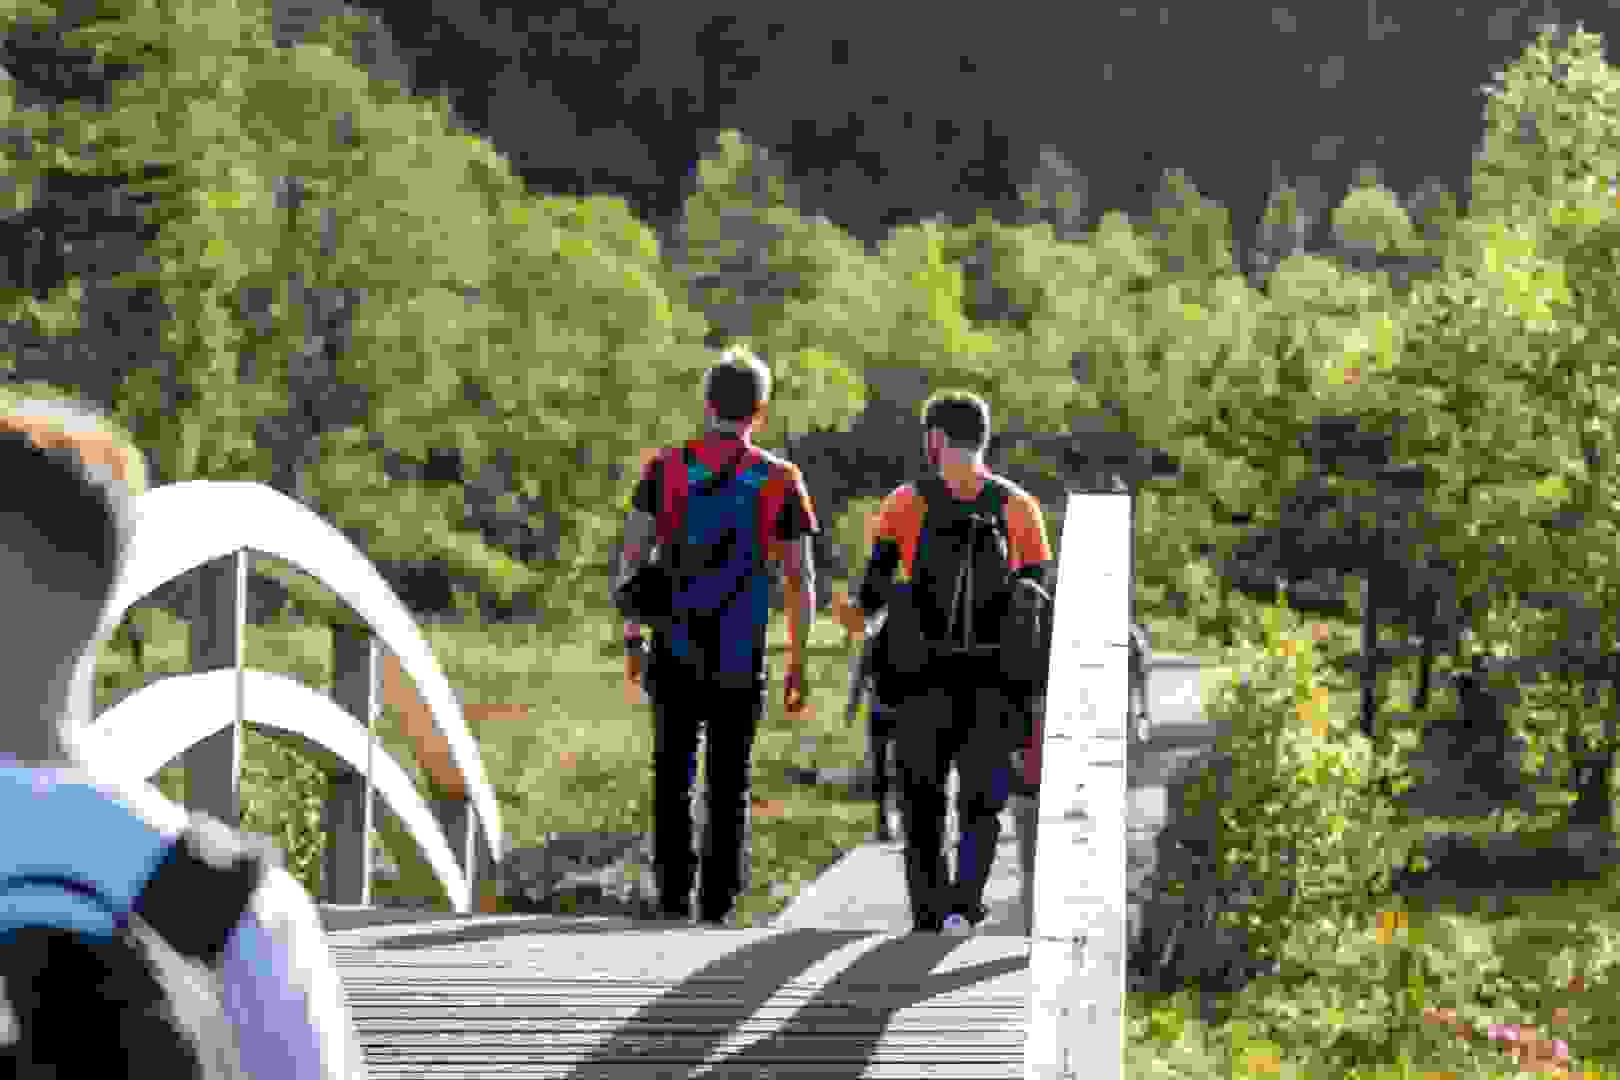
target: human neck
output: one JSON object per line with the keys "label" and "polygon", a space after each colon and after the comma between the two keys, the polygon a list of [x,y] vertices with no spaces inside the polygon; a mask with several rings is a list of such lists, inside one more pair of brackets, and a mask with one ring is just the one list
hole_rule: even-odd
{"label": "human neck", "polygon": [[939,468],[940,474],[947,485],[957,496],[970,498],[976,496],[982,486],[982,466],[976,455],[954,455],[948,449],[941,459]]}
{"label": "human neck", "polygon": [[705,434],[723,436],[738,439],[746,443],[750,441],[752,424],[746,421],[741,423],[719,419],[711,416],[706,418],[705,429]]}

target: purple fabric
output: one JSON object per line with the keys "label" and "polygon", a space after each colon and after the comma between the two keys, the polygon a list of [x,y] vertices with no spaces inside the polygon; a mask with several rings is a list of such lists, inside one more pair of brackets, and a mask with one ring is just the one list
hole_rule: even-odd
{"label": "purple fabric", "polygon": [[236,1030],[242,1067],[250,1076],[263,1079],[322,1080],[329,1075],[324,1065],[318,1035],[311,1022],[309,1002],[293,972],[293,964],[286,947],[262,926],[253,909],[246,911],[233,934],[222,959],[223,1005]]}

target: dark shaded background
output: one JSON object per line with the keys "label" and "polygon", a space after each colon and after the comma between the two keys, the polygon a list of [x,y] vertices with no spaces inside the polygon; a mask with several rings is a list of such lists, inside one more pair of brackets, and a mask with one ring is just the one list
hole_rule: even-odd
{"label": "dark shaded background", "polygon": [[1477,92],[1495,69],[1517,57],[1544,18],[1609,33],[1620,27],[1620,0],[1511,8],[1468,2],[1310,4],[1192,0],[1130,5],[1028,0],[952,5],[759,1],[728,6],[663,0],[495,6],[470,0],[373,0],[360,6],[382,16],[419,89],[445,88],[467,126],[487,135],[534,187],[555,192],[621,194],[661,228],[678,212],[693,162],[727,126],[781,153],[807,205],[873,242],[892,224],[938,214],[968,220],[978,206],[1008,207],[1050,143],[1088,179],[1088,217],[1109,209],[1146,214],[1164,168],[1183,167],[1202,191],[1232,209],[1236,245],[1245,248],[1276,177],[1314,179],[1328,207],[1339,202],[1358,164],[1376,163],[1389,187],[1406,196],[1431,177],[1444,182],[1465,206],[1469,161],[1482,133],[1484,98]]}

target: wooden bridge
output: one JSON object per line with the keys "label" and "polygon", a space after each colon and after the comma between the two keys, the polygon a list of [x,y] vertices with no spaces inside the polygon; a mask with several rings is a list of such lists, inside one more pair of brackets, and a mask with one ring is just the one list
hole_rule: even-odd
{"label": "wooden bridge", "polygon": [[[107,706],[81,735],[87,753],[137,782],[178,756],[185,762],[190,806],[236,824],[238,744],[247,725],[302,743],[331,773],[324,917],[373,1076],[470,1077],[1026,1077],[1033,1080],[1119,1077],[1128,864],[1140,829],[1154,830],[1149,799],[1131,796],[1124,774],[1169,779],[1125,750],[1129,505],[1110,492],[1083,513],[1066,512],[1063,547],[1078,573],[1060,573],[1055,634],[1064,656],[1053,668],[1044,736],[1042,805],[1019,816],[1018,829],[1038,831],[1041,856],[1035,937],[1024,936],[1024,887],[1015,828],[1006,829],[988,892],[1002,910],[973,939],[909,934],[899,853],[857,850],[807,889],[774,926],[759,930],[701,930],[615,920],[475,914],[483,884],[504,853],[499,811],[455,695],[411,618],[359,550],[318,517],[260,484],[194,482],[160,487],[142,496],[130,559],[111,613],[113,621],[166,580],[197,570],[192,673],[158,680]],[[244,664],[246,556],[256,549],[296,563],[332,587],[370,629],[335,634],[332,695]],[[410,913],[371,908],[366,835],[379,796],[405,821],[459,915]],[[425,766],[437,762],[461,779],[460,789],[429,805],[372,730],[390,655],[421,694],[427,715],[416,740]],[[1197,706],[1200,672],[1195,665],[1150,691],[1155,726]]]}
{"label": "wooden bridge", "polygon": [[484,916],[332,932],[330,936],[372,1077],[656,1078],[679,1077],[948,1077],[975,1078],[1022,1077],[1029,988],[1026,939],[988,936],[968,939],[825,929],[706,931],[614,920]]}
{"label": "wooden bridge", "polygon": [[[908,918],[898,846],[872,844],[854,850],[802,893],[768,928],[730,931],[677,928],[619,918],[459,915],[326,905],[321,910],[373,1077],[566,1077],[575,1080],[796,1077],[835,1078],[1022,1078],[1032,987],[1013,814],[1008,813],[987,897],[992,914],[978,936],[965,939],[903,933]],[[1184,658],[1164,657],[1150,679],[1155,735],[1133,755],[1129,779],[1128,879],[1134,893],[1152,870],[1153,838],[1164,823],[1166,785],[1189,766],[1188,754],[1213,743],[1215,733],[1200,716],[1200,684],[1212,676]],[[1139,917],[1140,899],[1132,895],[1132,921]]]}

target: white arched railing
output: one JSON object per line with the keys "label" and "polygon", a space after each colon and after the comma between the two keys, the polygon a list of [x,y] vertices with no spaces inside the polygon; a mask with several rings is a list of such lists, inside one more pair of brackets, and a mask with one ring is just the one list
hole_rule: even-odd
{"label": "white arched railing", "polygon": [[[364,620],[415,683],[464,783],[492,860],[502,858],[499,811],[456,696],[409,613],[367,558],[327,521],[273,489],[257,483],[193,481],[154,488],[140,497],[129,555],[107,618],[114,624],[137,602],[171,579],[232,555],[241,561],[249,550],[264,552],[300,567],[334,591]],[[280,675],[246,669],[238,647],[233,668],[165,678],[139,690],[105,712],[81,736],[85,752],[100,766],[145,780],[171,759],[230,725],[256,721],[298,735],[333,754],[370,782],[411,832],[459,912],[470,912],[474,898],[470,859],[460,866],[443,830],[404,770],[376,743],[370,731],[327,696]],[[238,600],[236,642],[241,640],[245,610]]]}

